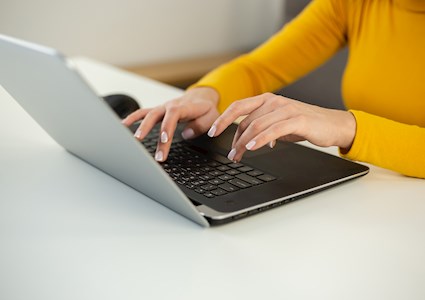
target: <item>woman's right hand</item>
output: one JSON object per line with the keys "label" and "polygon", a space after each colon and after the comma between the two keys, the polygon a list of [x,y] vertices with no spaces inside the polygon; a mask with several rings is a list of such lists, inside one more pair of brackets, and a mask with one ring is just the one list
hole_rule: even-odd
{"label": "woman's right hand", "polygon": [[138,121],[143,120],[136,131],[135,136],[138,140],[143,140],[157,123],[162,121],[159,139],[155,157],[156,160],[161,162],[166,160],[169,152],[173,136],[179,121],[187,122],[182,134],[183,139],[190,139],[199,136],[208,130],[219,115],[217,108],[219,98],[219,94],[213,88],[205,87],[197,87],[187,91],[180,97],[153,108],[143,108],[136,111],[125,118],[122,122],[124,125],[129,126]]}

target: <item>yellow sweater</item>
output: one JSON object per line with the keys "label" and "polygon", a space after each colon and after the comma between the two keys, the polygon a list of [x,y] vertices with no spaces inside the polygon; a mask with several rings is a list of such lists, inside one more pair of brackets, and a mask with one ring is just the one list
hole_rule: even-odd
{"label": "yellow sweater", "polygon": [[355,116],[357,123],[356,136],[351,149],[345,156],[350,159],[367,162],[411,176],[425,178],[425,0],[315,0],[295,19],[265,43],[250,53],[218,68],[205,76],[194,86],[207,86],[215,88],[220,94],[219,110],[223,111],[232,101],[275,90],[291,83],[320,65],[343,47],[349,45],[349,58],[343,79],[342,90],[345,104]]}

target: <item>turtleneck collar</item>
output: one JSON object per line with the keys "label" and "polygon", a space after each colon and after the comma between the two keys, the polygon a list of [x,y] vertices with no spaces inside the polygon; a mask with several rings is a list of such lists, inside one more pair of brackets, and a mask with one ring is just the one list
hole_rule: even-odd
{"label": "turtleneck collar", "polygon": [[415,12],[421,12],[425,13],[425,0],[394,0],[396,4],[397,4],[401,7],[407,10]]}

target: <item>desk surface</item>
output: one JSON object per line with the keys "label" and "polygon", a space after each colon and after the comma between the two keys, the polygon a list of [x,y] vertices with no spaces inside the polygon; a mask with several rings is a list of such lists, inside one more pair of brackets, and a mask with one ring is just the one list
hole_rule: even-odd
{"label": "desk surface", "polygon": [[[380,168],[372,167],[369,175],[273,210],[220,227],[204,229],[160,205],[141,194],[72,156],[55,143],[4,91],[0,90],[0,299],[62,300],[67,299],[354,299],[425,299],[425,184],[423,180],[408,178]],[[147,107],[179,95],[182,91],[82,58],[75,60],[82,73],[99,94],[125,92],[139,99]],[[335,148],[325,150],[336,154]]]}

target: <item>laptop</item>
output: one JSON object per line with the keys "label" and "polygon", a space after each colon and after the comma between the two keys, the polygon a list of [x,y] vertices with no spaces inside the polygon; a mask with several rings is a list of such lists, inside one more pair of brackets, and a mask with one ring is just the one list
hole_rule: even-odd
{"label": "laptop", "polygon": [[152,156],[158,139],[158,133],[154,129],[142,143],[135,139],[131,130],[123,125],[120,119],[83,79],[69,61],[54,49],[0,35],[0,83],[10,94],[54,140],[72,154],[185,217],[203,226],[222,224],[274,208],[353,179],[369,173],[368,167],[294,143],[278,142],[274,149],[265,148],[246,153],[240,163],[233,163],[226,158],[237,125],[233,125],[217,138],[210,138],[205,135],[189,142],[179,139],[177,134],[168,160],[161,164],[155,161]]}

